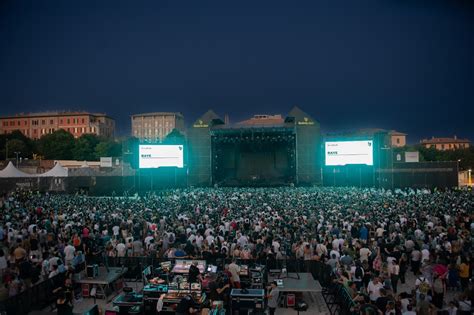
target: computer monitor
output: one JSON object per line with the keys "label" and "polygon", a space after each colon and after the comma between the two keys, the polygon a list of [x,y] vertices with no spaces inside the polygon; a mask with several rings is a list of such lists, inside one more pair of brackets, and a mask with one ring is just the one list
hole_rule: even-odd
{"label": "computer monitor", "polygon": [[217,273],[217,266],[212,265],[208,265],[207,270],[207,272],[213,273]]}

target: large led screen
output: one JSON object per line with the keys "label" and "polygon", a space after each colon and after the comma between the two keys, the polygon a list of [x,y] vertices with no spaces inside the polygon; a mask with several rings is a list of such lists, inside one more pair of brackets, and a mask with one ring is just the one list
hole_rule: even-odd
{"label": "large led screen", "polygon": [[363,164],[371,166],[373,165],[373,140],[365,140],[361,141],[339,141],[325,142],[325,166],[341,166],[355,164]]}
{"label": "large led screen", "polygon": [[139,145],[139,168],[151,168],[170,167],[174,167],[183,168],[183,145]]}

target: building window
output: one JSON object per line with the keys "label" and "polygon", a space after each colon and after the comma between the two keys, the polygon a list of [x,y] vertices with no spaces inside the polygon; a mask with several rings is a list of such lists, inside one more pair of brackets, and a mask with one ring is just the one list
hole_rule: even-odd
{"label": "building window", "polygon": [[397,144],[400,144],[400,138],[397,138],[396,141]]}
{"label": "building window", "polygon": [[52,126],[54,123],[54,122],[51,118],[50,123]]}
{"label": "building window", "polygon": [[27,125],[27,121],[25,119],[24,123],[25,127]]}
{"label": "building window", "polygon": [[42,120],[42,125],[45,125],[46,123],[46,121],[44,120]]}
{"label": "building window", "polygon": [[443,150],[445,149],[445,145],[443,143],[441,146],[442,151]]}
{"label": "building window", "polygon": [[68,117],[67,122],[67,124],[70,124],[70,119]]}
{"label": "building window", "polygon": [[86,123],[85,122],[85,119],[83,117],[82,119],[82,124]]}

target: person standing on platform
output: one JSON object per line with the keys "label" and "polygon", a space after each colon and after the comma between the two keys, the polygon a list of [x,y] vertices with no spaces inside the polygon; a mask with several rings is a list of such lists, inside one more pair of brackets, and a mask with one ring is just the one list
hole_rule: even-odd
{"label": "person standing on platform", "polygon": [[196,266],[198,266],[198,262],[194,260],[189,269],[188,278],[188,282],[190,286],[192,282],[193,283],[196,283],[201,280],[201,277],[199,268]]}
{"label": "person standing on platform", "polygon": [[240,275],[239,277],[240,269],[240,265],[239,267],[236,263],[236,262],[235,258],[229,266],[228,265],[228,270],[231,274],[231,283],[233,288],[241,288],[240,281]]}
{"label": "person standing on platform", "polygon": [[278,303],[279,295],[280,292],[278,288],[277,283],[276,281],[272,281],[271,286],[270,285],[268,295],[266,296],[268,300],[269,313],[270,315],[274,315],[275,313],[276,308],[278,307]]}
{"label": "person standing on platform", "polygon": [[182,315],[195,314],[199,311],[194,307],[196,307],[196,303],[193,299],[191,295],[187,295],[181,299],[176,308],[176,315]]}

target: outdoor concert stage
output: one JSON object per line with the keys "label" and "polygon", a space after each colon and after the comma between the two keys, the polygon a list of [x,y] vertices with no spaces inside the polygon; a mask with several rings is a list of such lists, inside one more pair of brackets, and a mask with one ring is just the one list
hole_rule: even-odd
{"label": "outdoor concert stage", "polygon": [[294,184],[311,185],[321,183],[321,161],[318,157],[320,150],[320,132],[319,123],[299,108],[294,107],[285,118],[280,115],[256,115],[250,119],[233,124],[222,121],[214,112],[209,111],[196,121],[189,133],[188,141],[189,147],[189,172],[188,181],[190,185],[205,186],[213,185],[222,186],[278,186]]}
{"label": "outdoor concert stage", "polygon": [[285,125],[253,128],[247,127],[223,127],[212,130],[213,174],[213,182],[220,186],[265,186],[290,184],[295,182],[296,174],[296,130],[290,123]]}

